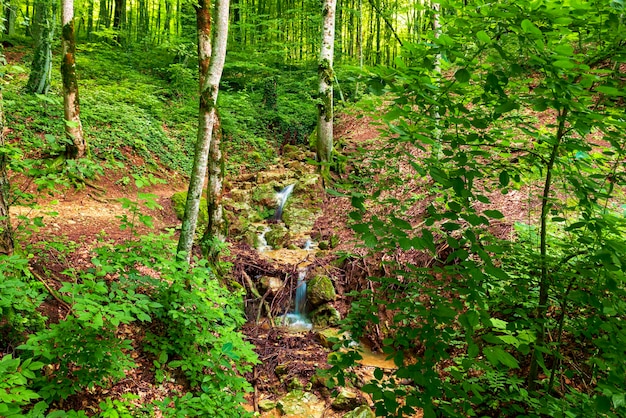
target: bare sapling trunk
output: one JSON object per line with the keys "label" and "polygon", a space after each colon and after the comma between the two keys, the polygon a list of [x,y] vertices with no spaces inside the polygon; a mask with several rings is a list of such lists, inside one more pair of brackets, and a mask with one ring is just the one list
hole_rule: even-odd
{"label": "bare sapling trunk", "polygon": [[77,77],[76,76],[74,20],[74,13],[73,0],[62,0],[62,45],[63,53],[61,69],[63,84],[64,111],[65,123],[65,132],[68,142],[66,149],[66,158],[84,158],[87,152],[87,146],[83,134],[82,126],[80,118],[80,110]]}
{"label": "bare sapling trunk", "polygon": [[194,161],[189,185],[184,217],[177,251],[179,259],[190,261],[192,247],[196,229],[201,195],[207,170],[214,126],[217,120],[217,113],[215,107],[219,90],[219,84],[225,61],[228,31],[229,5],[229,0],[216,0],[216,26],[212,46],[210,42],[211,24],[211,5],[209,0],[200,0],[196,6],[198,33],[200,84],[200,95],[198,137],[195,148]]}
{"label": "bare sapling trunk", "polygon": [[4,118],[3,105],[2,90],[0,89],[0,254],[11,255],[14,249],[13,234],[9,214],[9,184],[7,170],[8,159],[6,153],[1,150],[5,146],[4,129]]}
{"label": "bare sapling trunk", "polygon": [[322,38],[321,45],[320,58],[318,64],[318,79],[319,83],[318,92],[319,94],[317,136],[316,147],[317,158],[321,165],[323,177],[327,177],[329,170],[329,165],[332,160],[333,142],[333,60],[334,52],[335,20],[336,0],[324,0],[322,12],[323,18]]}
{"label": "bare sapling trunk", "polygon": [[220,120],[218,114],[213,129],[213,134],[209,152],[208,167],[207,210],[208,208],[208,224],[202,239],[202,244],[204,248],[205,256],[215,264],[217,263],[220,251],[223,246],[219,245],[225,241],[225,237],[223,211],[221,200],[223,184],[223,174],[222,170],[223,158],[221,150],[221,143],[222,135],[220,127]]}

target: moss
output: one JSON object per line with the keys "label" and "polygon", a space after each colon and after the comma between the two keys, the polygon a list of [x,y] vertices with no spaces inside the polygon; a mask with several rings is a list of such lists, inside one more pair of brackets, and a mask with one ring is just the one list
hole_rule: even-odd
{"label": "moss", "polygon": [[[174,210],[178,219],[181,220],[183,219],[187,197],[187,192],[176,192],[171,198]],[[204,231],[208,222],[208,211],[206,198],[201,198],[198,216],[198,228],[198,232]],[[205,194],[203,191],[203,195]]]}
{"label": "moss", "polygon": [[333,302],[336,298],[336,293],[331,279],[325,275],[317,275],[307,283],[307,299],[312,306],[316,307],[328,302]]}

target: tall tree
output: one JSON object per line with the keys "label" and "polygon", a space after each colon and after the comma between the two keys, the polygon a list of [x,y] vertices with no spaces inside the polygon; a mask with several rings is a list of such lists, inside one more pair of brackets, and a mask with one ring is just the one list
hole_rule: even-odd
{"label": "tall tree", "polygon": [[199,206],[204,184],[213,134],[213,129],[217,119],[216,104],[221,76],[225,61],[228,31],[229,5],[229,0],[216,0],[216,15],[217,23],[213,40],[213,45],[211,45],[211,7],[210,0],[200,0],[196,6],[200,84],[199,117],[198,136],[195,148],[194,161],[190,181],[181,231],[177,252],[180,259],[190,260],[197,222]]}
{"label": "tall tree", "polygon": [[74,17],[74,13],[73,0],[62,0],[62,45],[63,53],[61,69],[63,84],[64,109],[65,123],[65,131],[68,141],[66,152],[68,158],[83,158],[86,154],[87,148],[82,129],[80,117],[80,110],[78,88],[76,73],[75,54]]}
{"label": "tall tree", "polygon": [[33,34],[35,41],[35,50],[31,67],[31,71],[27,85],[27,91],[40,94],[46,94],[50,87],[50,81],[52,66],[52,51],[51,47],[54,37],[55,11],[54,1],[48,0],[37,0],[34,5],[35,11],[34,15]]}
{"label": "tall tree", "polygon": [[322,12],[323,20],[322,36],[320,56],[318,64],[318,76],[319,84],[318,91],[319,95],[318,110],[317,141],[316,145],[317,159],[322,165],[322,169],[323,173],[327,173],[329,168],[328,166],[331,161],[333,146],[333,65],[335,29],[335,18],[336,0],[324,0]]}
{"label": "tall tree", "polygon": [[9,213],[9,185],[7,173],[7,156],[3,149],[5,144],[4,131],[4,116],[2,91],[0,88],[0,254],[5,254],[9,255],[13,253],[14,244],[13,243],[13,237]]}

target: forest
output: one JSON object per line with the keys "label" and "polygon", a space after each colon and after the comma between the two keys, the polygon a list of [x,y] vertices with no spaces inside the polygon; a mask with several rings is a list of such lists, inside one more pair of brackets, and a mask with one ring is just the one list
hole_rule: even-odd
{"label": "forest", "polygon": [[0,35],[0,417],[423,417],[626,417],[626,41],[624,0],[319,0],[3,0]]}

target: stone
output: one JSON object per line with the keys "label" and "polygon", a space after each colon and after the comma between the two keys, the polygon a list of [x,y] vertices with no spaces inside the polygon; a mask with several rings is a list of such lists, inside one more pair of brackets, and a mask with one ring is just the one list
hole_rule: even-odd
{"label": "stone", "polygon": [[302,383],[298,378],[294,377],[287,383],[287,388],[290,390],[302,390],[304,389],[304,385]]}
{"label": "stone", "polygon": [[315,209],[303,208],[297,207],[299,202],[288,203],[287,206],[283,209],[282,220],[292,233],[295,234],[307,233],[312,230],[316,220],[319,216],[321,212],[320,212]]}
{"label": "stone", "polygon": [[322,346],[327,348],[332,349],[334,345],[342,342],[349,341],[350,345],[355,343],[352,339],[349,333],[343,332],[336,328],[327,328],[317,332],[317,336]]}
{"label": "stone", "polygon": [[315,327],[325,327],[337,325],[341,319],[340,313],[332,305],[328,304],[324,304],[313,310],[310,314],[311,321]]}
{"label": "stone", "polygon": [[275,294],[279,292],[284,286],[284,282],[280,279],[275,277],[269,276],[262,276],[259,280],[263,292],[270,291],[270,294]]}
{"label": "stone", "polygon": [[261,399],[263,400],[259,400],[258,405],[260,410],[266,412],[276,408],[278,402],[267,399]]}
{"label": "stone", "polygon": [[330,247],[329,241],[323,240],[318,243],[318,247],[319,249],[324,251],[329,249]]}
{"label": "stone", "polygon": [[366,405],[362,405],[357,408],[349,412],[342,417],[344,418],[376,418],[374,412]]}
{"label": "stone", "polygon": [[315,308],[325,303],[334,301],[336,298],[336,293],[332,281],[328,276],[319,274],[313,277],[307,284],[307,299],[311,306]]}
{"label": "stone", "polygon": [[306,160],[306,153],[298,147],[290,144],[286,144],[283,148],[283,158],[286,160],[293,160],[302,161]]}
{"label": "stone", "polygon": [[283,225],[279,224],[272,224],[270,227],[270,231],[267,232],[265,236],[268,245],[274,249],[279,249],[285,247],[288,243],[291,237],[289,230]]}
{"label": "stone", "polygon": [[360,406],[364,403],[364,399],[360,393],[353,389],[347,388],[341,388],[340,392],[332,402],[332,407],[337,410],[348,411],[352,410]]}
{"label": "stone", "polygon": [[277,406],[283,415],[284,416],[293,418],[297,417],[304,418],[320,418],[323,416],[325,408],[325,403],[312,393],[299,390],[293,390],[286,395],[277,402]]}

